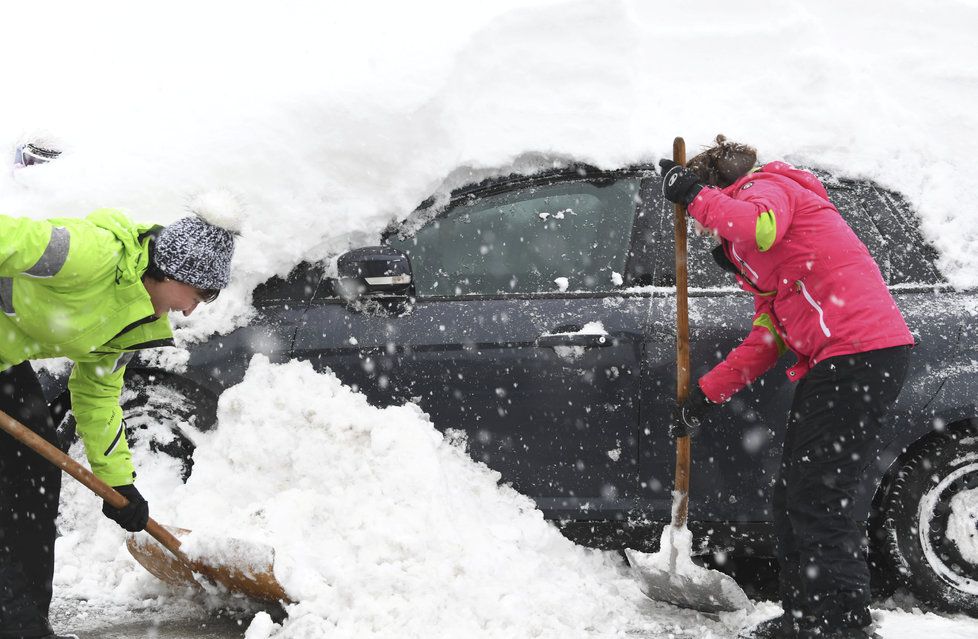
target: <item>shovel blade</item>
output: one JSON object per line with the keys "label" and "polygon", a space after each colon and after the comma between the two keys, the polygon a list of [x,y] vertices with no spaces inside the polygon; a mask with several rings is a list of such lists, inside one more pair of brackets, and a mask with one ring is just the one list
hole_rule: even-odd
{"label": "shovel blade", "polygon": [[[160,544],[147,535],[141,534],[128,534],[126,543],[127,548],[136,561],[155,577],[170,585],[202,589],[190,567],[181,561]],[[184,529],[166,526],[166,528],[178,538],[189,532]]]}
{"label": "shovel blade", "polygon": [[[256,600],[270,602],[292,601],[274,575],[274,551],[271,547],[235,539],[220,540],[210,559],[192,559],[187,564],[147,534],[128,535],[126,544],[130,553],[147,571],[168,584],[201,589],[208,582],[222,586],[230,592],[242,594]],[[188,535],[190,531],[182,528],[165,527],[179,539]],[[215,545],[212,540],[207,547]]]}
{"label": "shovel blade", "polygon": [[643,592],[651,599],[666,602],[678,606],[708,613],[729,612],[743,610],[750,612],[754,607],[743,591],[733,578],[718,571],[695,566],[686,566],[682,572],[674,572],[654,566],[640,560],[639,556],[631,550],[625,550],[626,558],[639,578]]}

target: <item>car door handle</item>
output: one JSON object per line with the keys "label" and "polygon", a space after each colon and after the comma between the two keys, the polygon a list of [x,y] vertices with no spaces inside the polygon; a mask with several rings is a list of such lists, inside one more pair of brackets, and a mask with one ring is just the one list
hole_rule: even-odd
{"label": "car door handle", "polygon": [[[554,332],[541,335],[537,340],[537,345],[543,347],[570,346],[578,346],[588,348],[600,348],[607,347],[612,345],[612,341],[608,335],[604,334],[587,334],[575,332]],[[559,331],[562,329],[566,331],[568,327],[560,327]]]}

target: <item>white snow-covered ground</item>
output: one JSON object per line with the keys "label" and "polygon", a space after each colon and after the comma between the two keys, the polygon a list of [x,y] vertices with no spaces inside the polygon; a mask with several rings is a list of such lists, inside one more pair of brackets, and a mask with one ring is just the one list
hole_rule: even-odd
{"label": "white snow-covered ground", "polygon": [[[180,217],[190,196],[217,187],[232,189],[248,207],[231,290],[187,320],[177,319],[187,340],[247,322],[252,286],[304,258],[320,258],[372,242],[390,219],[404,216],[426,197],[482,177],[576,160],[611,168],[667,156],[674,136],[683,135],[691,152],[719,133],[757,145],[762,160],[783,159],[877,181],[904,194],[915,206],[953,284],[978,287],[978,215],[973,184],[978,171],[978,39],[978,4],[973,0],[863,2],[650,3],[641,0],[265,3],[224,1],[21,3],[5,7],[0,31],[7,55],[0,64],[0,167],[19,142],[45,131],[64,143],[64,156],[49,165],[0,172],[0,212],[35,217],[82,216],[101,206],[121,207],[140,220],[167,223]],[[559,536],[520,494],[496,486],[493,472],[468,460],[412,406],[382,411],[301,363],[274,367],[258,359],[244,384],[222,397],[220,429],[201,439],[194,477],[183,487],[166,461],[137,453],[141,486],[157,518],[217,536],[232,528],[246,538],[275,541],[287,585],[303,595],[282,627],[258,613],[247,637],[732,636],[747,619],[734,614],[714,620],[644,600],[617,557],[576,547]],[[171,619],[193,607],[132,565],[117,527],[99,514],[97,500],[69,482],[64,491],[56,580],[57,605],[120,624],[140,610]],[[880,612],[884,637],[963,637],[978,634],[975,620],[897,610]],[[761,602],[753,618],[773,615],[777,606]],[[323,398],[318,408],[304,400],[313,386]],[[179,367],[181,355],[161,357]]]}

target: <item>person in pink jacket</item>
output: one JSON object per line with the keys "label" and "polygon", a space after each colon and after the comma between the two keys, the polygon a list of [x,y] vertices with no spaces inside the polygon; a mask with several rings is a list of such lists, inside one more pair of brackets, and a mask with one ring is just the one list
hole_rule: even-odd
{"label": "person in pink jacket", "polygon": [[779,161],[755,167],[756,150],[717,136],[716,145],[693,158],[685,167],[663,159],[663,195],[671,201],[687,204],[689,215],[720,238],[713,257],[753,296],[754,312],[747,338],[695,384],[689,398],[676,412],[675,435],[690,434],[703,418],[772,367],[782,354],[790,350],[798,360],[786,373],[797,385],[787,422],[781,466],[773,497],[774,521],[779,539],[780,593],[784,614],[753,629],[752,637],[862,637],[871,632],[869,571],[864,554],[864,532],[852,515],[860,477],[886,411],[894,403],[905,381],[913,338],[871,255],[830,201],[824,187],[814,175]]}

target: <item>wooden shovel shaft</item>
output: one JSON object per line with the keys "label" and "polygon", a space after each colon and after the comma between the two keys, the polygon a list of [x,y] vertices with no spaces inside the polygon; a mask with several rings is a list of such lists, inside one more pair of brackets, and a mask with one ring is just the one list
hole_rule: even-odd
{"label": "wooden shovel shaft", "polygon": [[[690,358],[689,335],[687,250],[687,226],[685,205],[676,203],[674,219],[677,326],[677,380],[676,399],[680,405],[688,398],[690,384]],[[678,495],[679,502],[674,509],[672,525],[681,529],[686,524],[688,512],[688,496],[691,461],[690,436],[676,438],[676,457],[675,490]],[[682,137],[676,137],[673,146],[673,161],[684,166],[686,161],[685,143]]]}
{"label": "wooden shovel shaft", "polygon": [[[31,430],[4,412],[0,410],[0,428],[79,481],[112,506],[116,508],[123,508],[129,503],[126,498],[103,481],[97,478],[93,473]],[[179,540],[151,517],[147,523],[145,530],[184,563],[191,565],[189,560],[181,550]]]}

